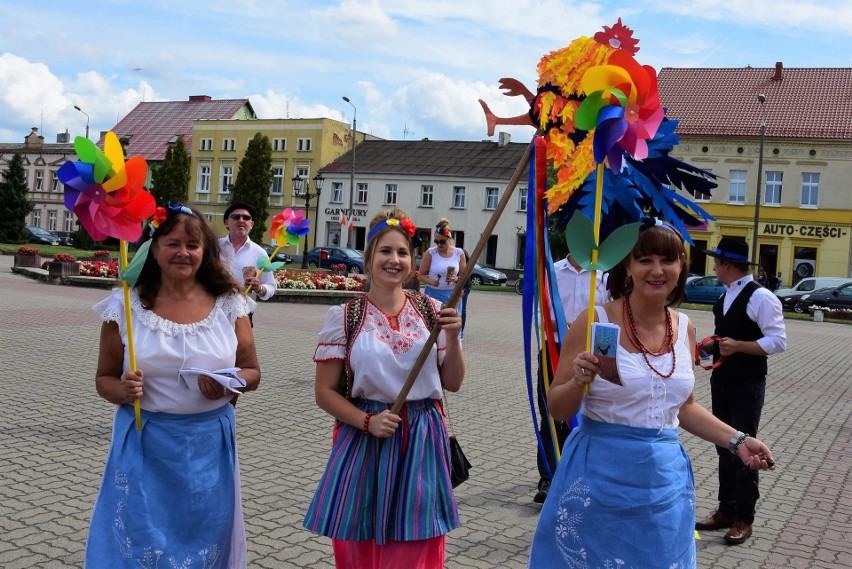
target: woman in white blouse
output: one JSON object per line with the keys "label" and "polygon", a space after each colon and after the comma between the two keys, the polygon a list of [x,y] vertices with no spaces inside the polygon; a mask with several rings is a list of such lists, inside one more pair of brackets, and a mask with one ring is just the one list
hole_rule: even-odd
{"label": "woman in white blouse", "polygon": [[442,218],[435,227],[434,238],[435,246],[428,249],[423,255],[418,272],[418,279],[427,285],[424,290],[425,294],[444,303],[448,301],[455,284],[466,265],[466,258],[461,248],[455,247],[453,238],[448,219]]}
{"label": "woman in white blouse", "polygon": [[[90,526],[86,554],[87,568],[173,567],[244,568],[246,564],[246,542],[241,505],[233,400],[236,394],[205,375],[181,373],[185,369],[219,370],[237,367],[245,385],[239,392],[255,390],[261,377],[248,315],[254,306],[222,263],[215,233],[202,214],[172,201],[167,208],[159,208],[149,252],[130,298],[133,342],[137,369],[130,369],[128,331],[121,288],[93,308],[103,321],[96,378],[97,394],[116,406],[111,445]],[[133,401],[141,402],[142,430],[135,428]]]}
{"label": "woman in white blouse", "polygon": [[[542,509],[531,550],[529,567],[696,567],[696,553],[694,540],[695,496],[691,462],[678,440],[678,427],[715,444],[729,447],[750,469],[774,469],[770,450],[761,442],[726,425],[695,401],[693,365],[695,330],[685,314],[673,310],[683,298],[688,267],[683,238],[668,224],[651,219],[644,223],[633,250],[610,272],[608,285],[614,300],[580,315],[566,335],[555,378],[547,397],[550,414],[558,421],[568,420],[583,408],[580,424],[567,439],[550,491]],[[620,385],[602,378],[598,357],[585,351],[587,320],[617,324],[621,337],[615,351]]]}

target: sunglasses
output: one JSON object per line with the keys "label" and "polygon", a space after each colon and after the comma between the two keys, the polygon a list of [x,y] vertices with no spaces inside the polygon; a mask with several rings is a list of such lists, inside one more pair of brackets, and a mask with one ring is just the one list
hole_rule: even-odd
{"label": "sunglasses", "polygon": [[447,239],[439,240],[440,239],[435,239],[434,242],[435,244],[440,245],[447,243]]}
{"label": "sunglasses", "polygon": [[235,220],[239,220],[250,221],[252,220],[252,216],[247,214],[231,214],[228,219]]}

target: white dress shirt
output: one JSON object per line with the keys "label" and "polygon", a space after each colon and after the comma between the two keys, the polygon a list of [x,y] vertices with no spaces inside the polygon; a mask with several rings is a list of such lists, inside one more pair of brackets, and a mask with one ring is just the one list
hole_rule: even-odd
{"label": "white dress shirt", "polygon": [[[756,341],[768,355],[783,352],[786,348],[786,334],[781,304],[779,299],[768,289],[761,286],[750,297],[746,308],[748,317],[758,325],[764,336]],[[724,285],[726,290],[723,305],[723,314],[727,314],[730,307],[747,283],[753,281],[753,277],[749,274],[732,283]]]}
{"label": "white dress shirt", "polygon": [[[248,237],[245,243],[235,252],[228,235],[219,239],[220,247],[224,261],[228,266],[232,274],[238,283],[244,283],[242,268],[249,266],[256,267],[258,259],[262,257],[267,262],[269,258],[265,250]],[[272,297],[277,289],[277,284],[272,271],[265,271],[258,277],[264,289],[263,294],[259,296],[253,289],[248,295],[254,299],[258,297],[262,300],[267,300]]]}
{"label": "white dress shirt", "polygon": [[[583,310],[588,309],[591,272],[581,268],[579,272],[566,258],[554,263],[556,281],[567,324],[570,326]],[[596,271],[597,282],[595,296],[595,305],[602,305],[612,299],[606,287],[607,277],[602,271]]]}

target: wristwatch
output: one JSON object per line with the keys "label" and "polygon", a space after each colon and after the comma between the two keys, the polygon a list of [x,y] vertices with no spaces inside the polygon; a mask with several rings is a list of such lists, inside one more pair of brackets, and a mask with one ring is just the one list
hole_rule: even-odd
{"label": "wristwatch", "polygon": [[745,441],[750,435],[741,431],[736,431],[729,442],[728,447],[731,453],[738,456],[738,450],[739,446],[745,442]]}

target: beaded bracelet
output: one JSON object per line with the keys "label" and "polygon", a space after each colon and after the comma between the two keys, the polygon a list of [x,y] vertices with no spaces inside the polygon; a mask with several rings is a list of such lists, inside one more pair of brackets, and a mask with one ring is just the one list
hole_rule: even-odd
{"label": "beaded bracelet", "polygon": [[368,412],[366,415],[363,425],[362,429],[364,434],[368,436],[372,435],[369,431],[369,422],[371,418],[376,414],[372,412]]}

